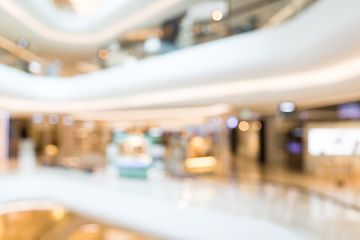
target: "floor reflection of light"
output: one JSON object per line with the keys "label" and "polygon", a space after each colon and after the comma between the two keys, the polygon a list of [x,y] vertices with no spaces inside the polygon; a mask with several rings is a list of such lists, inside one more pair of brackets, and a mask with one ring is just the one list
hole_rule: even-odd
{"label": "floor reflection of light", "polygon": [[54,210],[53,208],[52,215],[55,220],[60,220],[65,216],[65,212],[66,213],[64,208],[60,207],[56,207]]}
{"label": "floor reflection of light", "polygon": [[182,192],[182,197],[186,200],[187,200],[191,199],[192,195],[191,191],[188,189],[184,189]]}
{"label": "floor reflection of light", "polygon": [[178,201],[177,205],[180,210],[185,210],[186,209],[188,204],[185,200],[182,199]]}

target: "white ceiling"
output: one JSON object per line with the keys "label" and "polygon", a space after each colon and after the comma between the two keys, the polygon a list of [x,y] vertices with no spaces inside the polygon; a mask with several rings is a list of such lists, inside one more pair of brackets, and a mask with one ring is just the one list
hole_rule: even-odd
{"label": "white ceiling", "polygon": [[5,37],[15,42],[20,38],[24,37],[28,39],[30,43],[30,51],[45,57],[55,56],[65,60],[71,60],[82,59],[93,55],[105,44],[129,30],[136,28],[157,26],[166,20],[184,13],[188,6],[200,0],[105,0],[93,14],[84,16],[79,16],[70,10],[58,8],[51,0],[0,0],[0,22],[5,23],[0,25],[0,35]]}
{"label": "white ceiling", "polygon": [[293,101],[303,107],[318,105],[342,101],[359,100],[360,84],[360,50],[359,46],[360,40],[360,16],[357,9],[360,9],[360,2],[355,0],[320,0],[296,18],[277,27],[235,36],[163,55],[142,60],[134,64],[116,67],[89,74],[64,79],[32,76],[5,66],[0,66],[0,108],[19,111],[72,112],[81,111],[127,109],[199,105],[221,103],[229,103],[237,105],[258,108],[275,105],[284,100]]}

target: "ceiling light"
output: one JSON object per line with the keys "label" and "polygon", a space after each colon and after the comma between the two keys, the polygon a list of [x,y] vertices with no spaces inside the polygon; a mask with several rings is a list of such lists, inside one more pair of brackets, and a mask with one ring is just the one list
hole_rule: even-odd
{"label": "ceiling light", "polygon": [[42,71],[42,67],[39,63],[35,61],[31,61],[28,66],[29,71],[32,73],[36,73],[36,74],[41,72]]}
{"label": "ceiling light", "polygon": [[51,114],[49,117],[49,123],[52,124],[57,124],[59,121],[59,117],[55,114]]}
{"label": "ceiling light", "polygon": [[33,124],[34,123],[42,123],[44,118],[43,115],[44,114],[38,113],[34,113],[32,117]]}
{"label": "ceiling light", "polygon": [[157,37],[151,37],[147,39],[146,39],[144,43],[143,48],[146,53],[156,53],[160,52],[161,48],[161,40]]}
{"label": "ceiling light", "polygon": [[73,117],[69,116],[66,116],[62,119],[63,125],[68,126],[69,126],[73,125],[74,121]]}
{"label": "ceiling light", "polygon": [[232,116],[228,118],[227,121],[227,126],[232,129],[236,128],[238,125],[238,119],[236,117]]}
{"label": "ceiling light", "polygon": [[212,13],[212,18],[214,21],[218,21],[222,20],[223,16],[223,13],[221,11],[217,10],[216,10]]}
{"label": "ceiling light", "polygon": [[247,131],[249,128],[249,123],[245,121],[243,121],[239,123],[239,129],[242,131]]}
{"label": "ceiling light", "polygon": [[286,113],[290,113],[294,111],[295,109],[295,104],[291,102],[284,102],[280,103],[279,107],[280,111]]}
{"label": "ceiling light", "polygon": [[28,45],[28,40],[24,38],[20,38],[18,41],[17,46],[18,44],[18,47],[22,48],[26,48]]}
{"label": "ceiling light", "polygon": [[99,52],[99,57],[104,60],[108,58],[109,56],[109,52],[105,49],[101,49]]}

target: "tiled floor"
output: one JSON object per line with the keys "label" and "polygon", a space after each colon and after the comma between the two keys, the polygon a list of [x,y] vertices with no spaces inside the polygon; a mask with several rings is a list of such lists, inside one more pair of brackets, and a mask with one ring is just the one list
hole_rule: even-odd
{"label": "tiled floor", "polygon": [[244,186],[256,184],[260,182],[270,182],[279,183],[287,185],[292,185],[319,193],[352,205],[360,206],[360,177],[353,176],[338,178],[322,177],[308,174],[298,171],[292,170],[288,168],[280,166],[270,166],[258,164],[254,161],[237,158],[236,172],[232,173],[224,171],[218,172],[214,174],[204,175],[202,177],[209,179],[228,185],[236,185],[243,188]]}

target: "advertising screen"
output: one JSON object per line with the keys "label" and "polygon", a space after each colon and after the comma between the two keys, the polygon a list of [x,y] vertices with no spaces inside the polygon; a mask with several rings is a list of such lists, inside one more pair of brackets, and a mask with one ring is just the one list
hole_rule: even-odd
{"label": "advertising screen", "polygon": [[360,128],[311,128],[308,133],[308,151],[310,155],[315,156],[325,155],[326,156],[343,156],[360,155]]}

